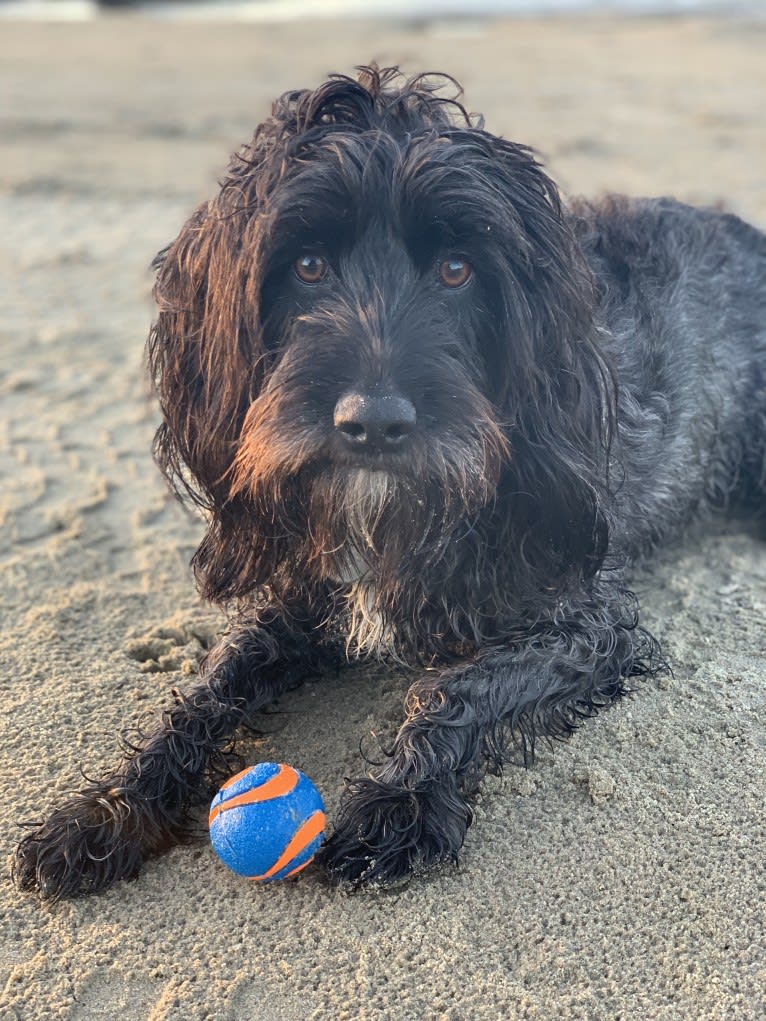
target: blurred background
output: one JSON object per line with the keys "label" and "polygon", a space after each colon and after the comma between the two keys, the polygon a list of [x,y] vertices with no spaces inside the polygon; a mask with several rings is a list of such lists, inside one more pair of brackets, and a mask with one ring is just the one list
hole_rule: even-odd
{"label": "blurred background", "polygon": [[722,198],[747,215],[763,217],[764,67],[766,63],[766,3],[762,0],[220,0],[139,3],[117,0],[0,0],[0,113],[2,117],[0,187],[32,189],[55,179],[57,190],[114,187],[125,199],[137,190],[200,199],[231,150],[248,137],[274,97],[284,89],[317,84],[329,71],[349,72],[362,62],[398,63],[407,71],[444,70],[463,81],[468,107],[485,112],[489,129],[537,147],[565,191],[593,192],[608,188],[643,193],[673,192],[688,200],[707,202]]}
{"label": "blurred background", "polygon": [[234,17],[240,20],[260,21],[302,16],[323,17],[384,15],[426,16],[527,13],[581,11],[613,11],[655,13],[709,11],[746,13],[762,6],[759,0],[473,0],[469,4],[462,0],[340,0],[0,0],[11,12],[29,16],[78,18],[89,17],[97,7],[136,7],[154,11],[157,16],[209,18]]}

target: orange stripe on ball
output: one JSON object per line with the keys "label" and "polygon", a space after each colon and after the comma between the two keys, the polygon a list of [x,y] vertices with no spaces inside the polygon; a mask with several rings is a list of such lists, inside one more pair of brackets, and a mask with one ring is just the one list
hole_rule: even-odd
{"label": "orange stripe on ball", "polygon": [[[326,817],[322,810],[318,810],[301,825],[277,861],[273,864],[271,868],[261,875],[252,877],[256,882],[271,878],[302,852],[324,829]],[[294,872],[300,871],[297,867]]]}
{"label": "orange stripe on ball", "polygon": [[[279,772],[261,785],[232,798],[225,800],[212,808],[209,817],[209,825],[221,812],[245,805],[266,801],[289,794],[297,785],[299,781],[299,776],[296,770],[289,766],[280,765]],[[250,770],[246,769],[224,785],[226,788]]]}

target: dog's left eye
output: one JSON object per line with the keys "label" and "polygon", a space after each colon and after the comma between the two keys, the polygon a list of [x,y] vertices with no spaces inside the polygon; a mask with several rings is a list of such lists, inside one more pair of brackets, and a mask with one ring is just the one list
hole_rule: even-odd
{"label": "dog's left eye", "polygon": [[312,253],[308,253],[299,257],[295,262],[293,267],[296,274],[302,282],[310,284],[315,284],[320,282],[325,276],[328,270],[328,263],[322,256]]}
{"label": "dog's left eye", "polygon": [[445,286],[451,288],[457,288],[463,286],[472,277],[472,267],[466,260],[456,258],[444,260],[440,265],[438,271],[439,280]]}

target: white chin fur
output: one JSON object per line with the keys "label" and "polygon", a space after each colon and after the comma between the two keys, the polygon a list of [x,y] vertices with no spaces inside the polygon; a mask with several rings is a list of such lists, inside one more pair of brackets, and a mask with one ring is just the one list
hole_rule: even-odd
{"label": "white chin fur", "polygon": [[398,485],[396,478],[388,472],[362,469],[354,469],[349,472],[344,493],[337,507],[337,514],[344,520],[344,532],[348,537],[347,547],[334,553],[329,553],[325,559],[326,576],[346,589],[343,594],[348,613],[347,653],[357,656],[381,656],[394,650],[393,635],[376,606],[376,591],[374,569],[375,554],[373,539],[376,526],[389,501],[395,497]]}

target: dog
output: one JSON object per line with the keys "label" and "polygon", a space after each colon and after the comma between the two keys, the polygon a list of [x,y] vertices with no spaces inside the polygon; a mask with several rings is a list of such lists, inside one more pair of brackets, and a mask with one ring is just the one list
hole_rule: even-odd
{"label": "dog", "polygon": [[627,572],[637,560],[708,511],[740,501],[757,510],[766,507],[766,236],[731,214],[665,200],[564,201],[532,149],[486,132],[482,118],[467,112],[455,79],[369,67],[284,96],[231,161],[217,197],[196,210],[177,237],[155,260],[158,315],[148,340],[148,361],[163,415],[154,454],[173,487],[204,510],[208,529],[192,561],[202,595],[230,609],[231,627],[202,664],[197,683],[166,707],[155,729],[128,747],[121,763],[53,812],[17,849],[17,884],[53,899],[90,893],[137,874],[144,860],[189,835],[197,809],[232,768],[232,740],[239,726],[307,677],[374,655],[422,668],[406,699],[406,717],[381,766],[347,785],[321,861],[331,880],[351,886],[395,883],[457,857],[472,819],[471,800],[485,772],[532,753],[540,738],[560,738],[664,663],[658,643],[640,623]]}

